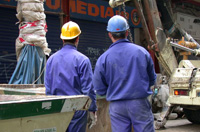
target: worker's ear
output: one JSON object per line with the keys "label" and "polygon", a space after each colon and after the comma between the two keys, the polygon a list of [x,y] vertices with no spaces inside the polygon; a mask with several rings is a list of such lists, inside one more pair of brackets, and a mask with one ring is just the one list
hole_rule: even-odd
{"label": "worker's ear", "polygon": [[129,33],[127,29],[126,31],[126,35],[125,33],[126,37],[127,37]]}
{"label": "worker's ear", "polygon": [[80,41],[79,40],[79,35],[76,39],[76,42]]}
{"label": "worker's ear", "polygon": [[112,38],[112,34],[109,32],[108,31],[108,35],[110,39]]}
{"label": "worker's ear", "polygon": [[78,36],[75,41],[75,46],[78,47],[79,40],[79,36]]}

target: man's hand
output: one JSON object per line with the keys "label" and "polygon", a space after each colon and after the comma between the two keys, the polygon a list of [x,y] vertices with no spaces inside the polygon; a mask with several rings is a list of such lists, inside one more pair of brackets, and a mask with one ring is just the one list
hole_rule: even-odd
{"label": "man's hand", "polygon": [[90,129],[95,125],[96,125],[97,120],[97,116],[96,112],[93,112],[89,111],[88,114],[88,128]]}

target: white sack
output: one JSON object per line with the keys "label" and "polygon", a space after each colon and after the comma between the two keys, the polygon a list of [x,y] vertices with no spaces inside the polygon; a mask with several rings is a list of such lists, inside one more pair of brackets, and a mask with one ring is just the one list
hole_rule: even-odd
{"label": "white sack", "polygon": [[48,55],[48,57],[51,51],[51,49],[47,47],[46,47],[44,48],[43,49],[43,50],[46,56],[47,55]]}
{"label": "white sack", "polygon": [[40,12],[44,12],[44,8],[43,3],[20,3],[20,1],[17,5],[17,12],[24,11],[31,11]]}
{"label": "white sack", "polygon": [[35,46],[46,47],[48,46],[48,42],[47,44],[46,40],[42,41],[36,41],[33,43]]}
{"label": "white sack", "polygon": [[17,38],[15,43],[15,47],[17,60],[18,60],[21,52],[21,50],[24,46],[24,44],[20,42],[19,38]]}
{"label": "white sack", "polygon": [[25,21],[30,22],[37,21],[38,20],[42,20],[46,19],[46,14],[45,16],[44,12],[40,12],[26,11],[22,11],[22,15]]}
{"label": "white sack", "polygon": [[21,22],[19,26],[20,32],[22,34],[35,34],[39,35],[44,36],[46,35],[47,29],[46,21],[42,20],[41,21],[29,22]]}
{"label": "white sack", "polygon": [[32,27],[21,29],[20,28],[20,33],[23,34],[34,34],[32,33],[39,35],[46,35],[46,30],[45,32],[44,27],[40,26],[36,26],[38,27]]}
{"label": "white sack", "polygon": [[44,12],[40,12],[28,11],[22,11],[21,13],[21,11],[17,13],[16,16],[20,22],[22,21],[31,22],[39,20],[43,20],[46,19],[46,14],[45,16]]}
{"label": "white sack", "polygon": [[19,22],[23,21],[22,12],[18,12],[16,15],[16,16],[19,21]]}
{"label": "white sack", "polygon": [[30,34],[26,35],[22,35],[22,38],[29,44],[33,44],[35,42],[43,42],[41,41],[45,42],[46,41],[46,37],[44,36],[42,36],[34,34]]}
{"label": "white sack", "polygon": [[47,54],[49,57],[49,53],[51,52],[51,49],[48,48],[48,43],[46,41],[46,37],[44,37],[32,34],[30,35],[24,35],[20,34],[16,41],[16,49],[17,59],[19,56],[21,51],[21,47],[22,49],[24,45],[28,45],[28,44],[40,47],[42,48],[46,56]]}

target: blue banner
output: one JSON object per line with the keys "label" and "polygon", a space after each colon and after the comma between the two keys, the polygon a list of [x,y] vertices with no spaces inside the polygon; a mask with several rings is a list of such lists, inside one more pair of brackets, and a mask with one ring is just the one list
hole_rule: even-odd
{"label": "blue banner", "polygon": [[[119,12],[118,8],[111,8],[109,5],[108,1],[98,0],[70,0],[70,17],[77,18],[81,19],[94,21],[101,22],[105,22],[105,23],[113,16],[117,14],[119,14]],[[126,15],[129,23],[131,27],[141,27],[141,24],[140,19],[138,15],[137,9],[133,7],[130,7],[126,6]],[[56,12],[61,12],[61,0],[46,0],[44,3],[44,5],[45,11]],[[0,0],[0,4],[8,5],[12,6],[16,6],[17,5],[17,1],[13,0]],[[123,11],[121,11],[121,15],[124,16],[125,16],[125,12]]]}
{"label": "blue banner", "polygon": [[[82,19],[95,21],[102,22],[106,22],[113,16],[117,14],[119,14],[119,12],[118,8],[114,8],[114,9],[110,7],[108,2],[101,0],[70,0],[70,17]],[[126,13],[128,21],[131,27],[141,27],[141,23],[136,8],[132,7],[127,7],[126,5]],[[125,16],[125,12],[123,10],[120,15]]]}

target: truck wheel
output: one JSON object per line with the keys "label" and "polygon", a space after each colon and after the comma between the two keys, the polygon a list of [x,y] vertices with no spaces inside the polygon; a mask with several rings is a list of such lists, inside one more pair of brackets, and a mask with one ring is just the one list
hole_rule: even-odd
{"label": "truck wheel", "polygon": [[187,119],[191,122],[196,124],[200,124],[200,110],[194,110],[184,109],[184,112]]}

